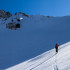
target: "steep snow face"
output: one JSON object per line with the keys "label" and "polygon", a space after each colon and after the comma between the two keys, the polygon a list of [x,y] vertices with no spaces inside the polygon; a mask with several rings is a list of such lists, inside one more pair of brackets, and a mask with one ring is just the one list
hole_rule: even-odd
{"label": "steep snow face", "polygon": [[60,46],[59,47],[59,51],[56,55],[55,50],[56,49],[53,49],[42,54],[38,56],[27,61],[26,61],[14,66],[7,69],[5,70],[70,70],[70,42],[67,43]]}
{"label": "steep snow face", "polygon": [[[56,42],[60,44],[62,44],[66,42],[70,41],[69,37],[70,35],[70,16],[64,17],[51,17],[49,18],[45,16],[38,15],[34,16],[36,15],[31,15],[28,17],[21,15],[23,14],[17,14],[19,15],[14,15],[6,20],[4,19],[1,20],[0,18],[0,25],[1,23],[0,28],[0,69],[2,69],[10,67],[24,61],[36,56],[40,54],[53,48],[54,48],[54,46]],[[21,27],[21,28],[15,30],[7,29],[6,26],[7,23],[12,22],[11,20],[13,19],[13,22],[17,23],[20,23]],[[18,18],[24,18],[19,22],[17,20]]]}

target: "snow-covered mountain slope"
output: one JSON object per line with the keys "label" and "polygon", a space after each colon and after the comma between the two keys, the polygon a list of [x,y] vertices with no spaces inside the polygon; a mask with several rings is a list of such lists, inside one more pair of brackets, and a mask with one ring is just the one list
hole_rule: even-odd
{"label": "snow-covered mountain slope", "polygon": [[14,66],[7,69],[5,70],[70,70],[70,42],[66,43],[60,46],[59,49],[59,51],[56,55],[55,50],[55,49],[50,50],[36,57],[26,61]]}
{"label": "snow-covered mountain slope", "polygon": [[[50,17],[48,18],[47,16],[37,15],[31,15],[28,17],[21,15],[23,14],[17,14],[19,15],[14,15],[7,19],[8,20],[2,19],[0,19],[0,69],[4,69],[20,63],[24,61],[34,57],[40,54],[53,48],[54,48],[55,43],[62,44],[67,42],[70,41],[70,16],[60,17]],[[15,30],[13,30],[6,28],[6,24],[10,23],[10,21],[11,23],[13,18],[13,22],[18,23],[20,23],[21,27]],[[20,18],[24,18],[19,22],[16,20]]]}

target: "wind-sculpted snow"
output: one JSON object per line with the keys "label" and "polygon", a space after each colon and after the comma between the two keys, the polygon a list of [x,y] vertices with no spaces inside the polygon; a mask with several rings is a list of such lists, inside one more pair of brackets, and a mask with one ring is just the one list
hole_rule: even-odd
{"label": "wind-sculpted snow", "polygon": [[[55,43],[58,43],[60,45],[69,41],[70,41],[70,37],[69,39],[70,33],[70,16],[62,17],[50,17],[39,15],[29,15],[29,17],[24,16],[21,14],[17,14],[19,15],[14,15],[9,18],[5,19],[0,19],[0,69],[3,69],[8,68],[15,65],[27,60],[41,54],[46,51],[53,49],[55,45]],[[13,18],[13,22],[18,23],[22,26],[21,27],[15,30],[14,29],[10,29],[6,28],[6,24],[11,23],[12,21]],[[31,63],[35,61],[36,61],[36,64],[38,60],[42,59],[48,59],[54,55],[54,53],[49,53],[53,55],[51,56],[47,54],[49,56],[43,56],[45,55],[32,59],[34,60],[28,61]],[[22,18],[20,22],[17,21],[17,19],[19,19]],[[45,58],[42,57],[47,57]],[[27,67],[26,65],[25,68]]]}
{"label": "wind-sculpted snow", "polygon": [[53,49],[38,56],[27,61],[26,61],[14,66],[7,69],[5,70],[70,70],[70,42],[67,43],[63,45],[59,46],[59,51],[56,55],[55,50],[56,49]]}

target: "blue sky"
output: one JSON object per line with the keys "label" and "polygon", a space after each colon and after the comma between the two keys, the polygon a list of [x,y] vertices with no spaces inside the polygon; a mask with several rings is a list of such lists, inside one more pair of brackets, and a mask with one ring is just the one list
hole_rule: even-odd
{"label": "blue sky", "polygon": [[1,0],[0,3],[0,9],[2,9],[6,11],[10,11],[12,14],[18,12],[22,12],[26,13],[30,15],[32,14],[33,15],[41,14],[42,15],[55,16],[63,16],[70,15],[70,0]]}

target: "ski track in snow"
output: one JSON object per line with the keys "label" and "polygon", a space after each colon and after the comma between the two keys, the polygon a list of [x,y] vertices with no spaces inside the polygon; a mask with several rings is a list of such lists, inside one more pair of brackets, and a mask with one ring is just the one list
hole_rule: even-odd
{"label": "ski track in snow", "polygon": [[32,70],[37,67],[44,63],[49,61],[51,59],[54,55],[51,57],[50,58],[50,59],[46,60],[45,60],[36,66],[30,69],[31,70]]}

